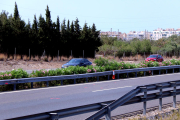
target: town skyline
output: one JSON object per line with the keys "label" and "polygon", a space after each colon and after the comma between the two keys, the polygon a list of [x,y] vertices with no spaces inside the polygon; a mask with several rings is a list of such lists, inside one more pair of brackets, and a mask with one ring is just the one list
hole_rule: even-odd
{"label": "town skyline", "polygon": [[144,39],[157,40],[163,38],[167,38],[173,35],[178,35],[179,37],[180,33],[180,28],[176,29],[172,28],[164,28],[166,29],[160,28],[155,29],[152,31],[145,30],[143,31],[130,31],[126,33],[124,31],[124,33],[118,30],[119,31],[113,31],[111,27],[111,31],[100,31],[100,38],[103,35],[107,35],[109,37],[118,37],[116,38],[124,40],[129,41],[135,38],[137,38],[141,40]]}

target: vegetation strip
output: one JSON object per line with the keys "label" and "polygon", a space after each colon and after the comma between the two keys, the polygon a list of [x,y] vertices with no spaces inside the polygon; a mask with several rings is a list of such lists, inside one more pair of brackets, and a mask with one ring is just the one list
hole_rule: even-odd
{"label": "vegetation strip", "polygon": [[[163,61],[162,63],[158,62],[148,61],[149,62],[142,61],[141,63],[137,64],[133,64],[121,62],[111,61],[108,60],[103,58],[99,58],[94,61],[94,62],[96,65],[97,66],[92,66],[92,65],[84,67],[80,66],[69,66],[68,68],[52,70],[45,70],[43,69],[34,71],[30,74],[28,74],[25,70],[19,69],[10,71],[2,72],[0,74],[0,80],[11,79],[26,78],[41,77],[50,76],[69,75],[79,74],[92,73],[108,71],[115,70],[121,70],[139,68],[143,68],[154,67],[163,66],[180,65],[180,60],[176,60],[174,59],[167,61]],[[17,86],[16,89],[22,89],[44,87],[50,86],[65,85],[77,83],[82,83],[98,81],[96,77],[90,77],[88,78],[79,78],[71,80],[64,80],[62,81],[58,80],[50,81],[47,83],[46,81],[42,82],[25,83],[21,83],[16,85]],[[13,86],[5,83],[5,85],[1,85],[0,87],[0,91],[12,90]],[[125,74],[127,73],[121,73],[123,74],[119,74],[119,78],[135,77],[136,75],[135,73],[131,73]],[[153,70],[153,74],[152,73],[151,71],[146,71],[145,74],[147,76],[154,75],[159,74],[159,71],[158,70]],[[101,81],[109,79],[110,76],[99,76],[99,81]],[[174,71],[170,69],[169,68],[168,73],[177,72],[180,70],[175,68]],[[144,72],[142,71],[138,72],[137,73],[137,77],[140,76],[144,76]],[[167,71],[164,69],[162,70],[160,70],[161,74],[166,74]]]}
{"label": "vegetation strip", "polygon": [[[144,61],[138,64],[125,63],[123,62],[109,61],[107,59],[101,58],[99,58],[94,61],[96,65],[97,66],[89,66],[85,67],[79,66],[69,66],[68,68],[60,69],[59,68],[55,70],[44,70],[44,69],[33,71],[29,76],[28,73],[24,70],[23,70],[20,68],[16,70],[13,69],[12,71],[0,72],[0,80],[8,79],[21,78],[39,77],[48,76],[68,75],[78,74],[91,73],[108,71],[115,70],[131,69],[138,68],[154,67],[163,66],[180,65],[180,60],[176,60],[174,59],[166,61],[163,61],[162,63],[154,61],[155,62],[151,61],[147,62]],[[147,74],[150,75],[151,75],[151,71],[148,71]]]}

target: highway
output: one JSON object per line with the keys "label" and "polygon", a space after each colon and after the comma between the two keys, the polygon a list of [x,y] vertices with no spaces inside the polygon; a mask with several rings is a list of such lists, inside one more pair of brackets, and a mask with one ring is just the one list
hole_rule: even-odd
{"label": "highway", "polygon": [[[125,79],[121,79],[108,81],[87,83],[70,85],[63,86],[51,87],[35,89],[21,90],[17,91],[3,92],[0,93],[0,120],[6,119],[33,114],[50,111],[73,107],[83,105],[111,100],[114,100],[122,96],[137,86],[141,85],[157,83],[171,81],[175,80],[179,80],[180,76],[180,73],[173,73],[175,74],[155,75],[157,76],[142,77]],[[123,106],[112,112],[112,115],[116,115],[142,109],[143,103],[138,103],[138,104]],[[77,115],[72,117],[66,118],[62,118],[62,120],[83,120],[87,117],[93,113],[89,113],[82,115]],[[154,101],[147,102],[147,107],[150,107],[158,105],[158,100]],[[168,103],[172,102],[172,98],[165,98],[162,103]],[[180,98],[178,95],[177,100],[180,100]]]}

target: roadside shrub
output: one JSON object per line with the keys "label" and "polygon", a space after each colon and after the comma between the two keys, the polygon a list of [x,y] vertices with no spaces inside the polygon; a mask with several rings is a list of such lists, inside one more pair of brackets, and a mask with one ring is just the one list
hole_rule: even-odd
{"label": "roadside shrub", "polygon": [[100,58],[102,57],[99,58],[94,60],[94,64],[95,62],[97,66],[103,66],[104,64],[104,66],[108,64],[109,64],[108,60],[104,58]]}

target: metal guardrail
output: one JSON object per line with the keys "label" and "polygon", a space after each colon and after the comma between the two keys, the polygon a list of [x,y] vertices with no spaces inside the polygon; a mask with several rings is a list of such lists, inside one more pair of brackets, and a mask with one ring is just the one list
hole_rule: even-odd
{"label": "metal guardrail", "polygon": [[[141,101],[143,102],[143,114],[146,114],[146,102],[149,100],[159,99],[159,110],[162,111],[162,98],[164,97],[173,96],[173,106],[175,109],[176,105],[176,95],[180,94],[180,89],[176,89],[177,86],[180,86],[180,80],[178,81],[165,82],[163,83],[153,84],[141,86],[139,86],[135,89],[134,89],[120,98],[107,105],[103,108],[91,116],[86,119],[87,120],[97,120],[102,117],[105,116],[106,120],[111,120],[111,111],[115,109],[120,106],[121,106],[127,102],[132,98],[138,94],[144,92],[144,94]],[[160,90],[160,92],[146,95],[148,91],[152,91],[153,90]],[[169,87],[173,87],[173,92],[172,90],[163,92],[162,91],[163,88],[171,88]]]}
{"label": "metal guardrail", "polygon": [[[24,116],[16,118],[12,118],[10,119],[17,120],[43,120],[45,119],[56,120],[60,118],[69,117],[75,115],[82,114],[94,111],[99,111],[86,119],[87,120],[97,120],[105,115],[107,120],[110,120],[111,118],[111,111],[115,109],[120,106],[138,103],[143,102],[143,114],[146,114],[146,102],[152,100],[159,99],[159,110],[162,110],[162,98],[173,96],[173,107],[176,107],[176,95],[179,95],[180,93],[180,89],[176,89],[177,86],[180,86],[180,80],[176,80],[176,81],[167,82],[152,84],[141,86],[139,86],[129,92],[120,98],[116,100],[101,102],[102,103],[97,103],[70,108],[53,111],[49,111],[45,113],[36,114],[32,115]],[[173,91],[171,90],[163,91],[162,93],[162,89],[168,88],[172,88],[173,86]],[[159,92],[158,92],[147,94],[148,91],[152,91],[155,90],[159,90]],[[135,96],[140,93],[144,93],[144,95]]]}
{"label": "metal guardrail", "polygon": [[[108,75],[108,80],[110,80],[110,75],[114,74],[113,73],[112,71],[106,71],[104,72],[91,73],[81,74],[68,75],[54,76],[39,77],[31,78],[24,78],[14,79],[0,80],[0,85],[14,84],[14,88],[12,89],[16,90],[16,84],[23,83],[31,83],[31,88],[33,88],[33,82],[40,82],[45,81],[47,82],[47,86],[49,86],[49,81],[60,80],[61,80],[61,85],[63,85],[63,80],[75,79],[74,80],[74,84],[76,84],[76,79],[82,78],[86,78],[86,82],[88,82],[88,78],[91,77],[97,77],[97,81],[99,81],[99,76],[104,76]],[[168,69],[172,69],[174,74],[174,69],[179,69],[179,73],[180,71],[180,65],[174,65],[172,66],[168,66],[154,67],[140,68],[130,69],[118,70],[114,70],[117,75],[117,79],[119,79],[119,74],[121,74],[126,73],[128,77],[129,75],[129,73],[135,73],[135,77],[137,77],[137,72],[141,72],[142,71],[144,72],[144,76],[146,75],[146,71],[151,71],[152,75],[154,74],[153,71],[155,70],[159,70],[159,74],[161,74],[161,70],[165,69],[166,71],[166,75],[168,71]]]}

